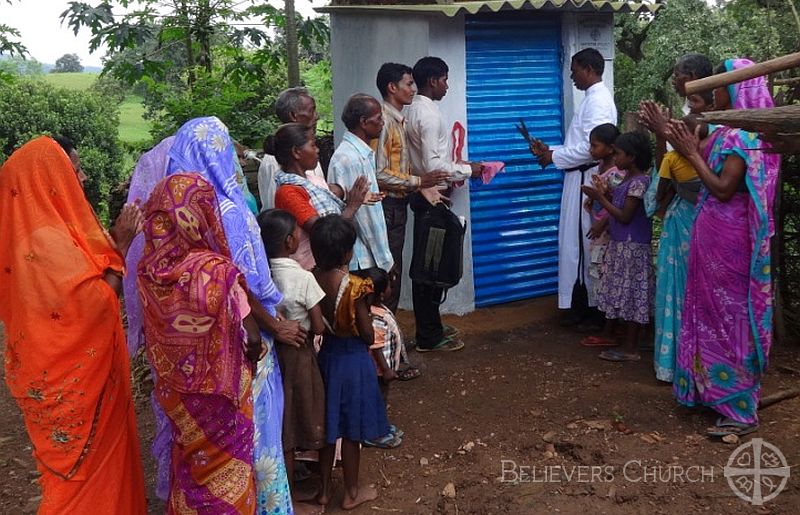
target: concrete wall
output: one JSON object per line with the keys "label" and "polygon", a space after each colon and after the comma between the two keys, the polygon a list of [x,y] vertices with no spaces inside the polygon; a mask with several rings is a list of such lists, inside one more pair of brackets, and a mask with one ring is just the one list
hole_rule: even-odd
{"label": "concrete wall", "polygon": [[360,92],[372,95],[380,100],[380,95],[375,84],[377,71],[384,62],[405,63],[412,67],[416,60],[428,53],[428,23],[426,18],[406,16],[395,14],[382,15],[349,13],[332,13],[331,18],[331,46],[333,93],[334,130],[336,145],[340,142],[345,129],[340,116],[347,99],[354,93]]}
{"label": "concrete wall", "polygon": [[[426,16],[398,14],[382,15],[347,13],[332,13],[331,18],[331,41],[333,88],[333,107],[335,115],[335,139],[338,146],[345,128],[338,118],[349,96],[356,92],[363,92],[380,98],[375,83],[376,72],[384,62],[398,62],[413,66],[419,58],[430,55],[439,56],[447,62],[450,69],[449,78],[450,89],[440,106],[447,125],[451,126],[457,120],[466,126],[466,85],[464,23],[463,17],[453,18],[438,15]],[[461,283],[449,292],[447,301],[442,307],[442,312],[464,314],[474,310],[474,293],[469,223],[465,244],[464,274]],[[413,214],[409,211],[404,259],[403,283],[400,306],[404,309],[412,309],[411,290],[408,269],[411,259]],[[452,194],[454,212],[469,220],[469,206],[468,185]]]}
{"label": "concrete wall", "polygon": [[603,81],[610,91],[614,91],[613,83],[614,33],[614,24],[613,13],[564,13],[562,19],[562,48],[564,96],[564,131],[568,128],[576,106],[584,99],[584,92],[576,89],[573,85],[570,76],[571,56],[583,49],[589,47],[597,48],[603,55],[605,59],[605,68],[603,76]]}

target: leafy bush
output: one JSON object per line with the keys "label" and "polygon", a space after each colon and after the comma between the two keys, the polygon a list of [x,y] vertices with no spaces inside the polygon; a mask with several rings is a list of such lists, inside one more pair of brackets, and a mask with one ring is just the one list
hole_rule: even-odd
{"label": "leafy bush", "polygon": [[[146,86],[145,102],[146,110],[145,116],[152,124],[151,133],[155,142],[175,133],[181,125],[192,118],[204,116],[215,116],[221,119],[228,127],[232,137],[250,148],[260,149],[265,136],[274,132],[279,124],[274,111],[274,102],[282,90],[286,88],[285,70],[281,68],[265,75],[259,68],[251,69],[243,62],[226,63],[220,59],[223,71],[206,72],[199,68],[194,68],[195,80],[192,89],[165,82],[157,82],[147,78],[141,80]],[[302,62],[302,78],[315,98],[319,115],[318,132],[325,133],[333,130],[332,108],[332,86],[329,61],[321,61],[313,65],[307,62]]]}
{"label": "leafy bush", "polygon": [[90,92],[72,91],[55,87],[45,82],[19,78],[9,81],[0,88],[0,164],[16,149],[31,139],[44,134],[63,134],[73,139],[78,147],[83,165],[87,173],[86,194],[101,220],[108,222],[109,214],[109,191],[122,180],[122,150],[117,138],[119,121],[116,104],[105,97]]}
{"label": "leafy bush", "polygon": [[331,70],[331,64],[329,60],[321,60],[313,64],[303,63],[303,68],[301,72],[301,77],[312,95],[315,98],[317,110],[319,117],[317,128],[319,133],[329,133],[333,132],[333,117],[332,94],[333,88]]}
{"label": "leafy bush", "polygon": [[103,95],[111,99],[118,104],[122,103],[128,93],[129,88],[119,80],[109,75],[100,75],[89,88],[89,90],[97,94]]}

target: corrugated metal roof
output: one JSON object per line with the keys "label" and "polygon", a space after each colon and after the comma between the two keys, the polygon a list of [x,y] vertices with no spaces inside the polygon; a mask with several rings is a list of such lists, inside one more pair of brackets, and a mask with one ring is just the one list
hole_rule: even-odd
{"label": "corrugated metal roof", "polygon": [[361,5],[333,5],[316,8],[317,12],[325,13],[356,12],[403,12],[429,14],[443,14],[449,17],[455,16],[461,13],[475,14],[485,12],[495,12],[507,10],[590,11],[627,13],[628,12],[655,12],[663,5],[661,0],[656,0],[649,2],[638,2],[599,0],[488,0],[484,1],[469,1],[446,4],[425,4]]}

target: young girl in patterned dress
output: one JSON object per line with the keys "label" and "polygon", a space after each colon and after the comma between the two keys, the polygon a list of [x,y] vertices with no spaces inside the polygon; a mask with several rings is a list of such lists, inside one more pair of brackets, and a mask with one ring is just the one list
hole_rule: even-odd
{"label": "young girl in patterned dress", "polygon": [[615,165],[626,172],[625,179],[608,196],[603,184],[596,179],[594,186],[583,186],[582,190],[589,197],[600,202],[609,215],[609,225],[610,241],[604,257],[602,276],[597,298],[599,309],[606,314],[606,325],[603,337],[611,339],[614,319],[620,319],[627,324],[626,336],[622,348],[603,351],[600,355],[601,359],[618,362],[640,360],[637,344],[641,326],[649,322],[653,304],[654,277],[651,250],[651,223],[644,210],[643,197],[649,185],[650,179],[646,172],[651,166],[652,154],[648,137],[641,133],[631,132],[620,135],[615,141]]}

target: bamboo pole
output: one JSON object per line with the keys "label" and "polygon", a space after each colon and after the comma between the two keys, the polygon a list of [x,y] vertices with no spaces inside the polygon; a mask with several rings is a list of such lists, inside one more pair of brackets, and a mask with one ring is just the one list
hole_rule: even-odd
{"label": "bamboo pole", "polygon": [[771,74],[800,66],[800,52],[797,52],[759,63],[755,63],[754,65],[688,82],[684,85],[687,96],[695,93],[712,90],[716,88],[733,84],[757,77]]}
{"label": "bamboo pole", "polygon": [[759,405],[759,409],[765,408],[782,401],[794,398],[800,396],[800,388],[793,388],[786,390],[782,390],[770,395],[761,398]]}
{"label": "bamboo pole", "polygon": [[729,126],[741,128],[753,132],[776,133],[800,133],[800,104],[773,108],[728,110],[722,111],[713,111],[702,113],[701,118],[704,122],[719,123]]}

